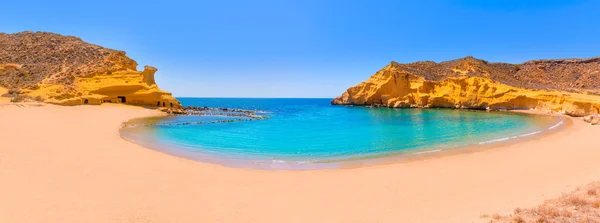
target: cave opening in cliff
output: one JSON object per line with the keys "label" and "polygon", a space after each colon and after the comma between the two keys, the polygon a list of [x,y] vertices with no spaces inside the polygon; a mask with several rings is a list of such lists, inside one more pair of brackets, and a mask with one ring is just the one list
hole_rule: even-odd
{"label": "cave opening in cliff", "polygon": [[84,104],[88,104],[89,102],[88,98],[87,100],[86,98],[84,101]]}
{"label": "cave opening in cliff", "polygon": [[117,96],[118,100],[119,98],[121,103],[126,103],[126,97],[124,96]]}
{"label": "cave opening in cliff", "polygon": [[159,107],[160,107],[160,101],[158,101],[156,106]]}
{"label": "cave opening in cliff", "polygon": [[162,106],[165,107],[165,102],[162,102]]}
{"label": "cave opening in cliff", "polygon": [[171,101],[170,106],[171,107],[173,107],[173,103]]}

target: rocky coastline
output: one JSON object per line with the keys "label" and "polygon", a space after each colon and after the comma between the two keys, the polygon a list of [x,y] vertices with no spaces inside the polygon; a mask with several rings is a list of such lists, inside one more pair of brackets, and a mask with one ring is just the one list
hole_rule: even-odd
{"label": "rocky coastline", "polygon": [[246,117],[258,119],[266,118],[268,116],[260,115],[266,113],[265,111],[257,110],[249,110],[232,108],[218,107],[194,106],[184,106],[181,110],[185,111],[185,115],[209,116],[218,116],[241,117]]}
{"label": "rocky coastline", "polygon": [[600,113],[600,58],[584,59],[538,60],[526,62],[522,64],[492,63],[471,57],[466,57],[460,59],[438,63],[429,61],[406,64],[391,63],[373,75],[367,80],[349,89],[340,96],[332,100],[332,105],[351,105],[398,108],[443,108],[489,110],[535,110],[559,113],[577,117]]}
{"label": "rocky coastline", "polygon": [[118,103],[157,108],[162,111],[174,113],[183,113],[181,103],[168,92],[160,89],[155,81],[154,76],[158,69],[151,66],[144,66],[142,71],[137,71],[138,63],[127,56],[125,52],[106,48],[85,42],[79,38],[72,36],[67,36],[46,32],[31,32],[27,31],[13,34],[0,33],[0,86],[9,90],[2,96],[10,97],[12,102],[35,101],[61,105],[97,105],[105,103]]}
{"label": "rocky coastline", "polygon": [[203,116],[226,117],[231,117],[227,119],[204,121],[192,121],[184,122],[162,123],[154,123],[150,124],[146,123],[124,123],[122,127],[125,128],[139,127],[158,126],[169,126],[192,125],[210,124],[249,121],[263,120],[268,118],[268,116],[264,115],[265,111],[255,110],[250,110],[230,108],[218,107],[192,106],[184,106],[180,113],[166,112],[175,116]]}

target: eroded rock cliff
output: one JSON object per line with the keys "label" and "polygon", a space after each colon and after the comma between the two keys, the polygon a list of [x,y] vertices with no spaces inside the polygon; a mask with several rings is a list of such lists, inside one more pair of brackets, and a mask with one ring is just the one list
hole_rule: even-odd
{"label": "eroded rock cliff", "polygon": [[97,104],[106,103],[121,103],[155,107],[174,112],[181,112],[182,105],[168,92],[159,89],[154,79],[154,75],[157,69],[150,66],[145,66],[143,71],[138,71],[136,62],[126,56],[125,52],[105,48],[87,43],[76,37],[68,36],[45,32],[23,32],[12,34],[0,33],[0,86],[9,89],[9,93],[4,96],[16,96],[34,99],[40,101],[63,105]]}
{"label": "eroded rock cliff", "polygon": [[587,59],[543,60],[530,61],[522,64],[492,63],[470,57],[440,63],[430,62],[419,62],[408,64],[391,63],[373,75],[368,80],[348,89],[345,93],[333,100],[331,104],[346,105],[369,105],[401,108],[405,107],[487,109],[491,110],[530,109],[544,110],[560,112],[574,116],[581,116],[600,112],[600,106],[600,58]]}

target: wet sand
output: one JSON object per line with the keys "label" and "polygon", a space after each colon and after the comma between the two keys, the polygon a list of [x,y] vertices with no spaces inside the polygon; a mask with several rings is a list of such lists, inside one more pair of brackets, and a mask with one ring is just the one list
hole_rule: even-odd
{"label": "wet sand", "polygon": [[237,169],[208,164],[171,156],[130,143],[120,138],[118,131],[122,123],[129,119],[160,114],[154,110],[118,105],[64,107],[49,105],[36,106],[29,104],[19,106],[0,102],[0,211],[0,222],[479,222],[482,214],[507,213],[516,208],[532,207],[581,185],[600,179],[600,150],[597,144],[600,128],[586,124],[580,119],[572,119],[572,124],[561,131],[547,136],[482,151],[434,158],[419,161],[346,169],[301,171],[274,171]]}

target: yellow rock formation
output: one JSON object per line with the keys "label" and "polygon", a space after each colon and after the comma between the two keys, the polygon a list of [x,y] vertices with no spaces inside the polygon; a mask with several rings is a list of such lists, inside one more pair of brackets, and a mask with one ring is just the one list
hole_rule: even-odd
{"label": "yellow rock formation", "polygon": [[458,74],[438,81],[428,80],[421,76],[413,74],[390,64],[372,76],[366,81],[348,89],[345,93],[332,101],[332,104],[349,105],[372,105],[399,108],[411,107],[438,108],[455,108],[501,110],[522,109],[533,109],[560,112],[573,116],[582,116],[600,112],[600,96],[587,94],[550,90],[534,90],[510,86],[482,76],[471,76],[463,75],[477,68],[470,66],[455,67],[451,69]]}
{"label": "yellow rock formation", "polygon": [[[8,91],[8,89],[1,87],[0,88],[0,96],[7,93]],[[0,103],[7,102],[11,101],[9,99],[4,97],[0,97]]]}
{"label": "yellow rock formation", "polygon": [[44,32],[22,32],[13,34],[0,34],[0,86],[9,89],[10,94],[1,93],[19,100],[33,100],[62,105],[74,105],[112,103],[119,103],[158,108],[168,112],[180,113],[184,112],[180,103],[169,93],[158,88],[154,78],[156,68],[147,65],[142,72],[137,70],[137,62],[126,56],[125,52],[106,48],[96,45],[87,43],[76,37]]}
{"label": "yellow rock formation", "polygon": [[168,111],[177,112],[181,112],[182,106],[170,93],[159,89],[154,80],[154,73],[158,70],[150,66],[145,66],[142,72],[131,70],[119,71],[114,73],[87,77],[76,78],[73,85],[67,90],[64,85],[56,84],[38,84],[38,88],[34,90],[23,90],[22,93],[29,96],[40,98],[48,103],[63,105],[78,105],[87,104],[96,105],[104,103],[120,103],[152,107],[157,107]]}

